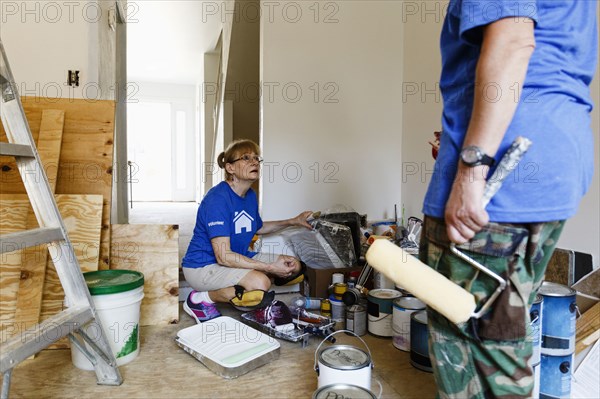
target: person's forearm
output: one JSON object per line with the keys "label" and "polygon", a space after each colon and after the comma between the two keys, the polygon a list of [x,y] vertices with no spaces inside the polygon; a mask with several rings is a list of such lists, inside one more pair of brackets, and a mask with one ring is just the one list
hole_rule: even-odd
{"label": "person's forearm", "polygon": [[269,264],[252,259],[233,251],[229,250],[224,250],[217,258],[217,262],[221,265],[229,267],[255,270],[267,273],[271,273],[271,265]]}
{"label": "person's forearm", "polygon": [[293,225],[291,218],[286,220],[272,221],[267,221],[263,222],[263,225],[261,229],[256,232],[260,235],[264,234],[268,234],[276,232]]}
{"label": "person's forearm", "polygon": [[507,18],[500,20],[485,27],[483,43],[477,66],[473,111],[463,146],[475,145],[481,147],[489,156],[494,156],[516,111],[531,55],[535,47],[535,40],[533,32],[533,22],[528,19]]}

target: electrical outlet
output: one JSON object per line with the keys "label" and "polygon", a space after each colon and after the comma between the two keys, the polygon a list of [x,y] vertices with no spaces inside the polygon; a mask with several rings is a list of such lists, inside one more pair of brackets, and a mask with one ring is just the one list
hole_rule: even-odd
{"label": "electrical outlet", "polygon": [[78,87],[79,85],[79,71],[77,70],[68,70],[67,85],[69,86]]}

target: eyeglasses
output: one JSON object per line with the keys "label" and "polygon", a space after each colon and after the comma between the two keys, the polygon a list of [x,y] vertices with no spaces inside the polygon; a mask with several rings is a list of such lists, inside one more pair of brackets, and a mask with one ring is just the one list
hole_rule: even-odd
{"label": "eyeglasses", "polygon": [[263,158],[259,156],[255,155],[253,155],[245,154],[240,157],[228,163],[232,163],[232,164],[238,161],[243,160],[244,162],[248,162],[253,161],[258,163],[262,163],[263,162]]}

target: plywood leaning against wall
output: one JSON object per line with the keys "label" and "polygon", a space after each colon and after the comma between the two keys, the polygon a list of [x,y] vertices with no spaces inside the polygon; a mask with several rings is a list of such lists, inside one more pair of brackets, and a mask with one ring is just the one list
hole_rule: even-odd
{"label": "plywood leaning against wall", "polygon": [[[83,99],[62,99],[25,96],[21,98],[33,138],[37,142],[44,110],[64,110],[64,124],[60,157],[57,176],[56,194],[97,194],[103,197],[102,223],[99,269],[108,269],[110,264],[110,215],[113,169],[113,147],[115,102]],[[24,194],[25,190],[12,157],[0,157],[0,183],[3,193]],[[7,141],[3,128],[0,128],[0,140]]]}
{"label": "plywood leaning against wall", "polygon": [[179,284],[179,268],[178,243],[179,231],[177,225],[111,225],[111,269],[118,269],[135,270],[144,274],[144,297],[141,307],[140,325],[156,325],[177,323],[179,318],[178,290]]}

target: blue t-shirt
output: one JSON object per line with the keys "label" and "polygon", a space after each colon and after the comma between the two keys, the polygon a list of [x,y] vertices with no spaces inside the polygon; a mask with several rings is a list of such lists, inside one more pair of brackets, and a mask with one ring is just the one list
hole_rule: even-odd
{"label": "blue t-shirt", "polygon": [[487,1],[451,0],[441,36],[442,70],[440,85],[444,102],[440,151],[424,202],[423,214],[442,218],[458,164],[458,157],[472,112],[475,75],[482,39],[482,27],[499,19],[518,16],[531,18],[534,22],[536,47],[531,58],[523,87],[512,86],[508,92],[502,93],[492,84],[486,92],[490,102],[501,95],[521,96],[513,119],[495,156],[497,162],[517,136],[528,137],[533,143],[515,171],[506,180],[487,208],[491,222],[541,222],[565,219],[575,214],[579,203],[589,186],[593,172],[594,147],[590,114],[593,107],[589,86],[595,72],[598,53],[597,1],[517,0],[491,0]]}
{"label": "blue t-shirt", "polygon": [[192,239],[182,262],[182,267],[197,268],[216,263],[216,258],[211,243],[212,238],[223,236],[230,238],[230,247],[232,251],[252,258],[256,253],[249,250],[250,243],[256,232],[262,227],[263,223],[259,214],[256,193],[251,189],[246,193],[245,197],[241,197],[234,192],[227,182],[221,182],[206,194],[199,207]]}

